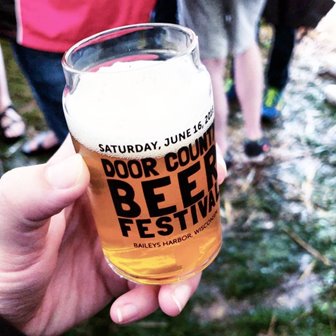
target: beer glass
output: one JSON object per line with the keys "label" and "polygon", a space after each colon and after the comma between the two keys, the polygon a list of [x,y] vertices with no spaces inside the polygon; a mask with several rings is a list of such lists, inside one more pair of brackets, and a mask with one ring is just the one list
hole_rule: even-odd
{"label": "beer glass", "polygon": [[138,24],[105,31],[80,41],[67,51],[62,60],[66,81],[63,98],[64,112],[75,148],[83,157],[90,171],[89,197],[98,233],[106,260],[116,273],[135,282],[150,284],[163,284],[183,280],[202,270],[212,262],[221,247],[221,232],[217,178],[213,102],[210,76],[199,60],[198,40],[193,31],[178,25],[164,24]]}

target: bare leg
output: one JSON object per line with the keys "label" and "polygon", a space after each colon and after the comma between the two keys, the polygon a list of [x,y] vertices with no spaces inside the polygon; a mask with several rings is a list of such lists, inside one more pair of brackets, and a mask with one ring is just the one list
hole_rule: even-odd
{"label": "bare leg", "polygon": [[9,93],[7,82],[6,72],[4,62],[1,46],[0,47],[0,112],[2,111],[12,103],[11,100]]}
{"label": "bare leg", "polygon": [[1,46],[0,47],[0,113],[6,113],[2,115],[0,128],[1,126],[3,134],[7,139],[14,139],[14,138],[22,135],[25,131],[25,125],[21,117],[15,110],[13,107],[9,107],[12,105],[12,101],[10,97],[7,81],[6,71]]}
{"label": "bare leg", "polygon": [[229,109],[227,99],[224,93],[224,75],[226,60],[220,59],[203,59],[202,61],[205,66],[210,74],[213,88],[214,101],[215,117],[215,132],[216,140],[221,150],[223,157],[227,151],[228,145],[227,133],[228,113]]}
{"label": "bare leg", "polygon": [[245,136],[250,140],[256,140],[262,138],[262,131],[260,118],[261,116],[262,100],[263,88],[264,84],[263,77],[262,61],[259,48],[255,42],[246,52],[236,56],[234,61],[235,65],[235,77],[237,93],[242,110],[244,121],[244,128]]}

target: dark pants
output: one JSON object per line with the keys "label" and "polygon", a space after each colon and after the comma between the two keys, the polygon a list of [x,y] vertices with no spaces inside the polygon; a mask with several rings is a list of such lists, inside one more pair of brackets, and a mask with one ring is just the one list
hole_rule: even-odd
{"label": "dark pants", "polygon": [[166,23],[177,23],[178,20],[177,15],[177,0],[158,0],[155,8],[154,13],[153,21],[157,22]]}
{"label": "dark pants", "polygon": [[266,74],[266,83],[269,87],[273,87],[279,90],[283,90],[286,85],[288,81],[289,75],[289,66],[295,44],[295,29],[287,26],[278,25],[274,27],[273,47],[270,54],[269,59],[268,66]]}
{"label": "dark pants", "polygon": [[56,53],[40,51],[21,46],[15,43],[12,44],[15,57],[31,88],[33,96],[42,112],[50,129],[55,132],[56,135],[60,142],[64,140],[68,132],[67,126],[63,111],[62,102],[62,95],[65,84],[65,79],[62,67],[61,65],[62,53]]}

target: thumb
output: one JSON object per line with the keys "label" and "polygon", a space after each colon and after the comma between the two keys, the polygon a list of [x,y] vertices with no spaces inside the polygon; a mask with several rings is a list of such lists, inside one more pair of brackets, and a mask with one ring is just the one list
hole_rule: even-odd
{"label": "thumb", "polygon": [[75,154],[61,161],[27,167],[17,168],[10,171],[3,175],[0,181],[0,246],[9,248],[13,250],[18,247],[25,247],[25,253],[29,247],[33,250],[35,244],[41,243],[40,239],[46,235],[48,230],[48,225],[50,217],[58,213],[66,207],[70,205],[85,192],[89,182],[89,174],[87,168],[79,154]]}

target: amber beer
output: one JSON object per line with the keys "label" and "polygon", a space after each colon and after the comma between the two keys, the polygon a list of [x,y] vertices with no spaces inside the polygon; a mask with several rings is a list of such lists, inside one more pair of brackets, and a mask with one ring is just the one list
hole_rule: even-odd
{"label": "amber beer", "polygon": [[[217,181],[213,102],[209,75],[201,64],[195,64],[197,57],[193,53],[198,48],[193,39],[180,56],[164,52],[166,59],[145,56],[141,57],[137,49],[137,60],[131,57],[116,63],[104,60],[98,71],[96,64],[71,74],[71,54],[81,48],[81,43],[70,50],[63,61],[66,75],[70,73],[64,95],[65,114],[76,150],[82,155],[89,168],[91,178],[89,196],[95,221],[105,257],[115,271],[126,278],[140,283],[155,284],[169,283],[185,279],[202,270],[213,261],[221,246],[221,231],[219,207],[219,194]],[[195,37],[190,30],[173,25],[163,25],[170,35],[187,34],[191,40]],[[163,29],[161,25],[139,25],[120,29],[128,31],[123,40],[140,26],[143,37],[143,29]],[[100,36],[83,43],[85,49],[94,39],[105,40]],[[168,38],[160,30],[159,38]],[[109,38],[120,39],[120,30],[118,36]]]}
{"label": "amber beer", "polygon": [[176,281],[203,269],[212,261],[221,245],[221,233],[219,209],[219,201],[215,155],[214,130],[212,125],[194,144],[182,147],[176,152],[167,153],[164,157],[136,159],[122,159],[93,152],[74,139],[75,146],[78,152],[82,154],[91,172],[90,196],[95,220],[105,256],[118,273],[133,280],[148,283],[160,283]]}

